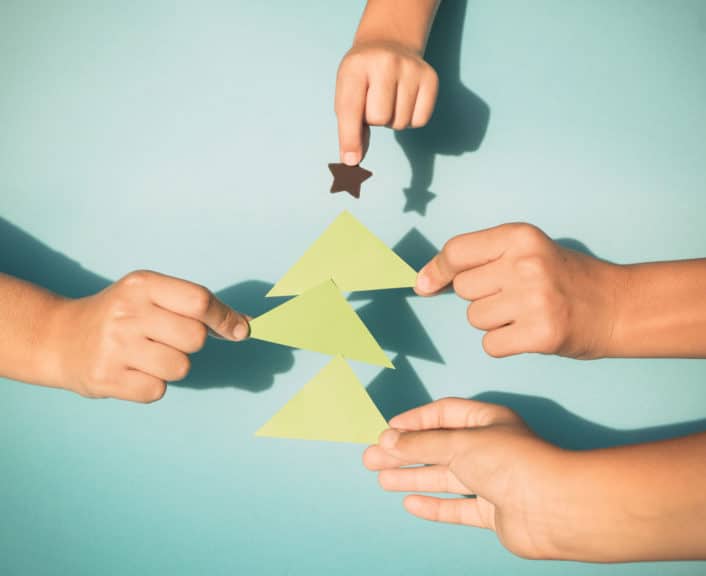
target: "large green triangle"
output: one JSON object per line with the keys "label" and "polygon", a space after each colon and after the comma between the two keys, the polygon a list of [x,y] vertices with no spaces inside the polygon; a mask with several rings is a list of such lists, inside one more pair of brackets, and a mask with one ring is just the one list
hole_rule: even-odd
{"label": "large green triangle", "polygon": [[408,287],[414,286],[416,279],[416,272],[403,260],[348,212],[344,210],[282,278],[276,284],[266,296],[282,296],[298,294],[329,279],[334,281],[340,290],[347,292]]}
{"label": "large green triangle", "polygon": [[252,338],[343,357],[385,367],[395,368],[362,321],[331,280],[317,286],[261,315],[250,322],[250,334]]}
{"label": "large green triangle", "polygon": [[255,434],[259,436],[372,444],[376,442],[381,432],[387,428],[387,423],[351,369],[341,356],[336,356]]}

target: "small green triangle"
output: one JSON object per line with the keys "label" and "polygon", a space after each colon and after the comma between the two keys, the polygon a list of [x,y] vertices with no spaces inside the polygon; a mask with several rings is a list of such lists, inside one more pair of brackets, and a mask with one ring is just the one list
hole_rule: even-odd
{"label": "small green triangle", "polygon": [[328,280],[256,318],[250,322],[250,336],[253,338],[331,355],[340,355],[346,358],[390,368],[394,367],[360,318],[332,281]]}
{"label": "small green triangle", "polygon": [[387,423],[363,387],[350,367],[341,356],[336,356],[261,428],[256,432],[257,436],[371,444],[376,443],[381,432],[387,428]]}
{"label": "small green triangle", "polygon": [[268,293],[267,296],[282,296],[299,294],[310,288],[330,279],[334,281],[340,290],[347,292],[398,288],[415,286],[416,272],[402,259],[348,212],[344,210]]}

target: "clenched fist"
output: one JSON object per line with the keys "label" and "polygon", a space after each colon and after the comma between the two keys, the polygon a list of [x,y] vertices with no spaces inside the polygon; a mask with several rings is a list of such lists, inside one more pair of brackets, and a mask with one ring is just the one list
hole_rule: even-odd
{"label": "clenched fist", "polygon": [[430,295],[451,284],[458,295],[470,302],[467,311],[468,323],[485,332],[482,345],[489,355],[500,357],[527,352],[551,354],[586,359],[608,355],[617,315],[617,302],[625,284],[625,268],[560,246],[539,229],[529,224],[513,223],[457,236],[448,241],[440,253],[421,270],[417,278],[416,291],[421,295]]}
{"label": "clenched fist", "polygon": [[164,396],[166,382],[183,379],[191,368],[188,354],[198,351],[204,344],[209,329],[227,340],[242,340],[248,336],[249,330],[247,319],[221,302],[206,288],[183,280],[148,271],[139,271],[131,273],[98,294],[75,300],[64,300],[59,303],[50,323],[51,356],[54,366],[54,381],[49,384],[69,389],[88,397],[109,397],[140,402],[153,402]]}

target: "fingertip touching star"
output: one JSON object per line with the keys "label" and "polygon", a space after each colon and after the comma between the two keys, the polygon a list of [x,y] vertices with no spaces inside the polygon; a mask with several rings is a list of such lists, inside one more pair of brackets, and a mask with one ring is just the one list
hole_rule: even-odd
{"label": "fingertip touching star", "polygon": [[360,198],[360,191],[362,182],[373,176],[371,172],[357,165],[352,166],[341,163],[329,163],[328,166],[330,171],[334,178],[331,188],[331,193],[343,192],[347,192],[352,196],[356,198]]}

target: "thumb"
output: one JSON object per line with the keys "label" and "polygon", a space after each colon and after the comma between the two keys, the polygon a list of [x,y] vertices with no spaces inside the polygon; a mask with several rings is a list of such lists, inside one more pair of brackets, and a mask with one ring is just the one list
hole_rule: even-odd
{"label": "thumb", "polygon": [[406,432],[394,429],[390,429],[383,432],[379,441],[379,446],[390,455],[402,461],[412,464],[435,464],[448,465],[456,455],[465,452],[469,439],[469,431],[462,429],[451,430],[440,429]]}
{"label": "thumb", "polygon": [[447,253],[443,250],[429,261],[418,273],[415,287],[415,291],[420,295],[424,296],[433,294],[441,290],[451,283],[457,274],[461,271],[452,266],[448,259]]}

